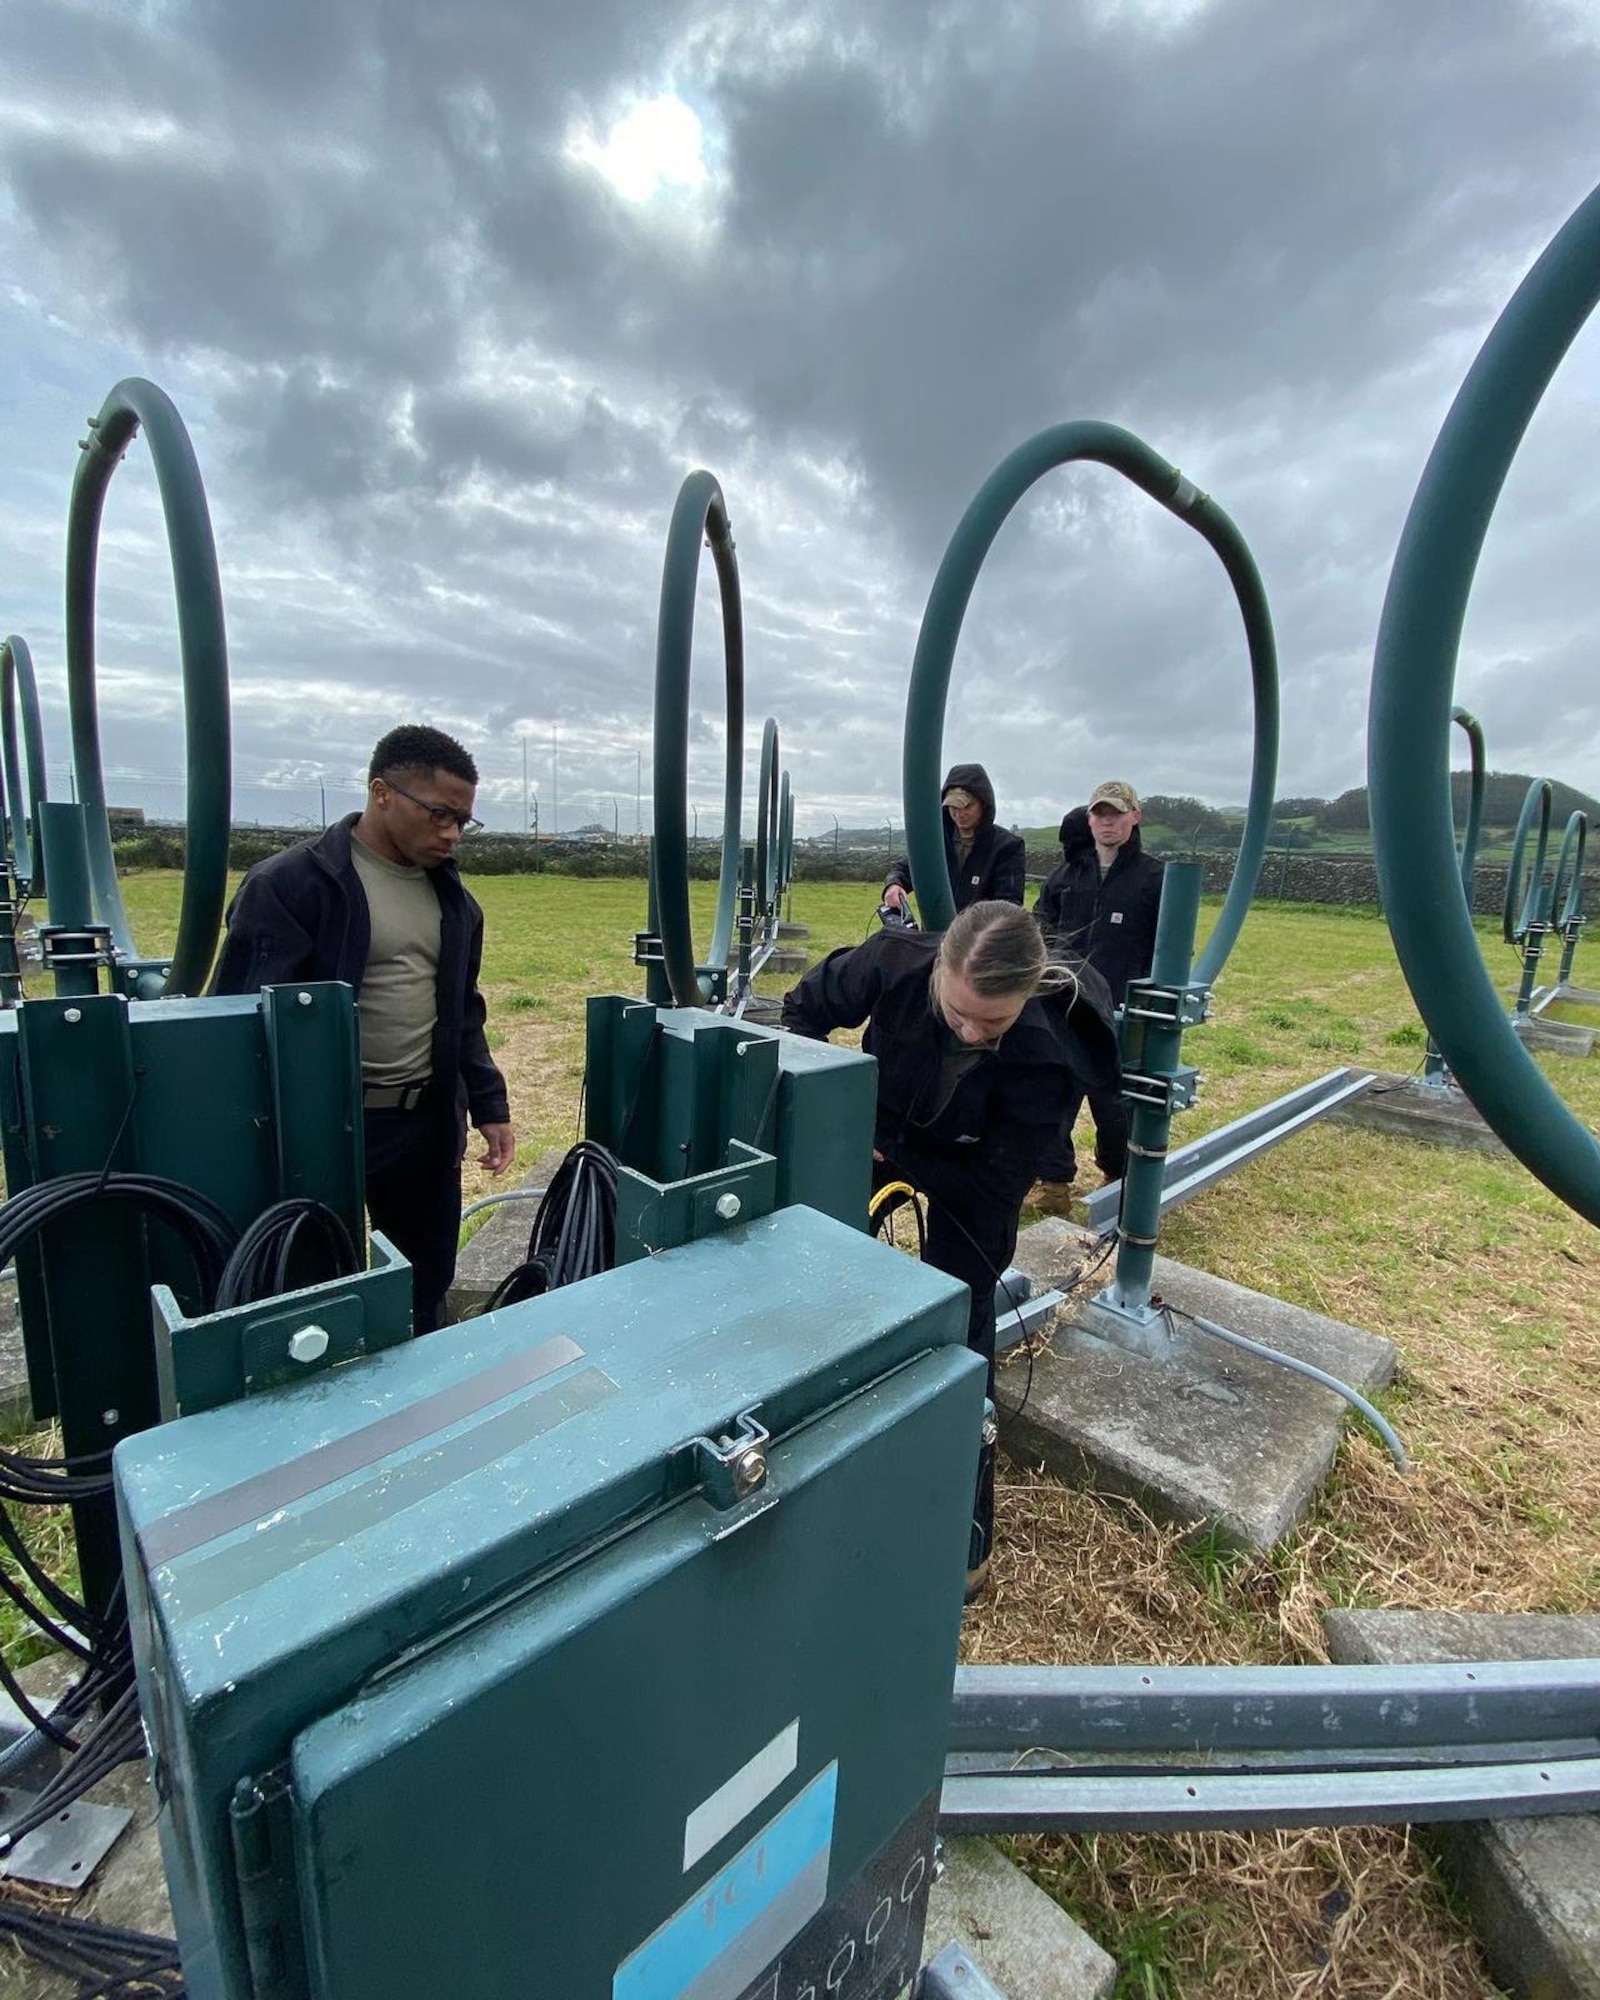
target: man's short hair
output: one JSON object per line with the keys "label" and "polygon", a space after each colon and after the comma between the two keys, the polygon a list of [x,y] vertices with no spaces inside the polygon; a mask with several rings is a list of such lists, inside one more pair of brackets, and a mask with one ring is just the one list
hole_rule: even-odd
{"label": "man's short hair", "polygon": [[369,783],[393,771],[410,770],[421,772],[442,770],[475,786],[479,781],[478,769],[471,755],[458,741],[442,731],[427,725],[402,725],[385,734],[374,748],[369,768]]}

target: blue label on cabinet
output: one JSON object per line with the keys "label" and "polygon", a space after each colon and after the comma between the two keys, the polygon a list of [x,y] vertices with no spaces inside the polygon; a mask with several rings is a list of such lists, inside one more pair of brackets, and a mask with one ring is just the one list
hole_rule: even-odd
{"label": "blue label on cabinet", "polygon": [[833,1762],[616,1970],[612,2000],[737,2000],[751,1981],[778,1955],[825,1904],[839,1768]]}

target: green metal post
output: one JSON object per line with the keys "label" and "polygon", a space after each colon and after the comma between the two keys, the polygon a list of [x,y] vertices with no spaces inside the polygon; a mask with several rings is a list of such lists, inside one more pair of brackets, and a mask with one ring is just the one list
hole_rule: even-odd
{"label": "green metal post", "polygon": [[[1164,873],[1150,980],[1131,986],[1123,1023],[1125,1052],[1138,1064],[1130,1083],[1152,1092],[1151,1098],[1134,1098],[1114,1282],[1098,1296],[1097,1303],[1123,1314],[1142,1318],[1150,1313],[1150,1291],[1173,1109],[1191,1100],[1190,1075],[1179,1063],[1185,1012],[1180,997],[1192,989],[1191,969],[1203,871],[1200,863],[1168,861]],[[1141,1003],[1156,991],[1171,999],[1140,1018]]]}
{"label": "green metal post", "polygon": [[1581,204],[1523,281],[1473,364],[1432,451],[1404,529],[1384,606],[1375,658],[1369,727],[1369,780],[1374,840],[1383,903],[1412,996],[1464,1089],[1498,1135],[1537,1177],[1592,1222],[1600,1223],[1600,1145],[1571,1113],[1515,1038],[1481,958],[1462,897],[1441,893],[1456,865],[1445,745],[1455,665],[1474,571],[1503,481],[1529,422],[1568,347],[1600,301],[1600,189]]}
{"label": "green metal post", "polygon": [[[40,806],[40,840],[51,885],[50,920],[43,933],[48,944],[52,933],[67,933],[86,939],[95,929],[85,810],[80,804],[45,803]],[[56,996],[61,999],[94,995],[99,991],[98,963],[84,947],[69,952],[67,961],[52,965]]]}
{"label": "green metal post", "polygon": [[153,971],[139,981],[139,997],[200,993],[209,974],[221,927],[225,896],[230,823],[231,735],[223,606],[210,518],[192,444],[175,406],[159,387],[131,377],[112,388],[83,443],[69,509],[66,568],[66,653],[74,765],[80,803],[86,808],[90,872],[97,909],[122,957],[137,957],[118,885],[107,816],[96,697],[94,605],[100,520],[111,476],[138,431],[143,427],[156,471],[173,569],[184,685],[187,785],[186,854],[177,939],[169,977]]}
{"label": "green metal post", "polygon": [[690,916],[688,774],[689,692],[694,613],[701,540],[711,549],[719,586],[724,641],[726,738],[723,834],[717,904],[708,967],[715,971],[727,967],[739,865],[742,786],[744,677],[742,604],[734,542],[722,490],[711,472],[692,472],[680,488],[669,529],[658,615],[653,753],[654,829],[652,882],[658,911],[650,926],[661,937],[666,982],[677,1005],[701,1005],[710,994],[697,969]]}
{"label": "green metal post", "polygon": [[1115,469],[1200,533],[1218,555],[1231,582],[1245,623],[1254,693],[1254,748],[1246,823],[1230,889],[1194,975],[1198,982],[1213,984],[1238,935],[1256,885],[1270,830],[1276,774],[1279,721],[1276,655],[1269,610],[1259,574],[1240,533],[1223,510],[1136,436],[1111,424],[1083,420],[1050,428],[1012,452],[988,478],[955,530],[932,587],[919,634],[908,695],[903,755],[903,789],[910,865],[922,918],[927,928],[946,929],[956,913],[944,859],[939,797],[944,722],[952,662],[965,612],[984,559],[1011,510],[1039,478],[1060,465],[1087,459]]}

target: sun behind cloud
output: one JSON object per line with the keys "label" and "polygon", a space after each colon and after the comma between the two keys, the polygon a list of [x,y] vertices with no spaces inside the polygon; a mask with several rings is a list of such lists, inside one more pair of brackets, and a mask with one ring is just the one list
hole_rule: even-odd
{"label": "sun behind cloud", "polygon": [[682,98],[670,92],[632,104],[601,137],[587,120],[572,131],[563,149],[568,158],[597,172],[623,199],[640,205],[666,190],[696,191],[705,187],[710,177],[704,153],[704,132],[700,118]]}

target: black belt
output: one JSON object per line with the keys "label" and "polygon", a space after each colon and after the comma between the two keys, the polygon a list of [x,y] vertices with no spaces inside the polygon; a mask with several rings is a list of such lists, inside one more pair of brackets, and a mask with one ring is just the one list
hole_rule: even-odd
{"label": "black belt", "polygon": [[403,1111],[413,1111],[422,1107],[429,1095],[432,1078],[423,1078],[405,1083],[389,1085],[367,1084],[363,1086],[363,1108],[367,1110],[380,1109],[395,1109]]}

